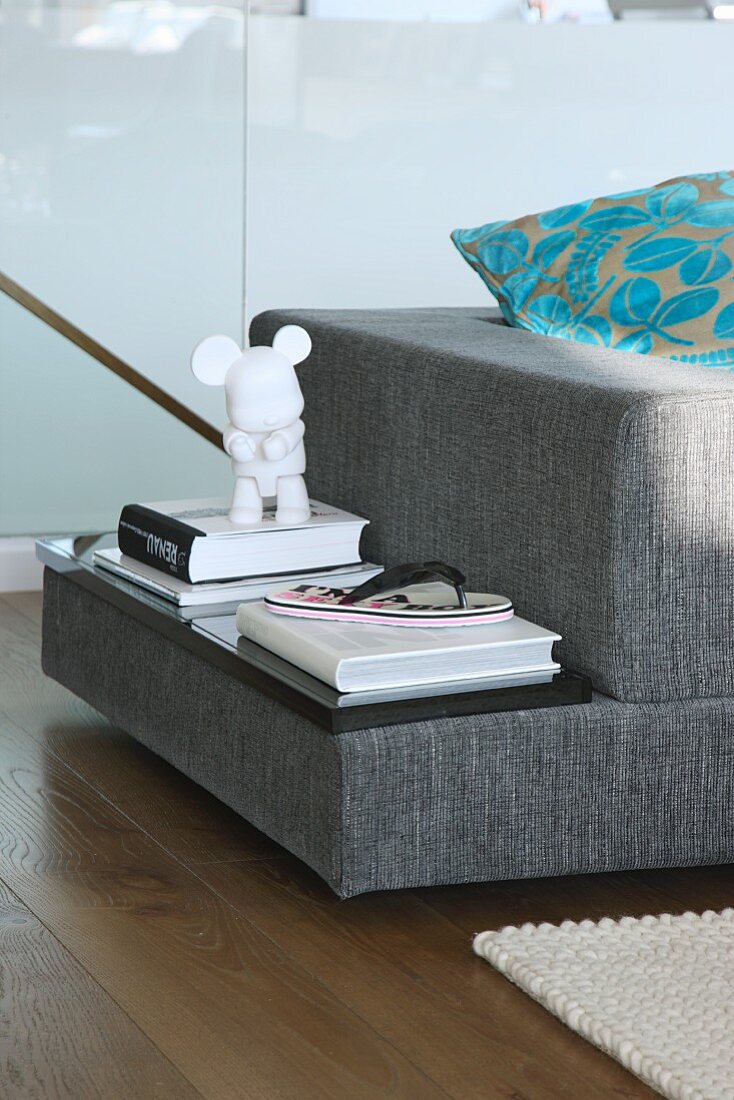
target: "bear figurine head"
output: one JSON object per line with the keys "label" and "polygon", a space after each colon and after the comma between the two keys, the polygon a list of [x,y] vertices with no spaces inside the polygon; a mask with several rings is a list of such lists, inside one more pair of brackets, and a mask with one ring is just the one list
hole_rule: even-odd
{"label": "bear figurine head", "polygon": [[200,342],[192,352],[191,367],[194,374],[204,384],[224,386],[227,412],[231,424],[242,431],[254,433],[271,433],[298,420],[303,410],[304,402],[294,365],[306,359],[311,350],[311,340],[306,331],[299,326],[286,325],[275,334],[271,347],[257,346],[243,351],[232,338],[221,335],[210,336]]}

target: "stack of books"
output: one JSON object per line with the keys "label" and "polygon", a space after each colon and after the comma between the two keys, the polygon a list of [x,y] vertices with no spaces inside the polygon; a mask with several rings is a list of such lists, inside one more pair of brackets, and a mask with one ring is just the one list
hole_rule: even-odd
{"label": "stack of books", "polygon": [[[391,704],[389,720],[408,721],[420,716],[556,705],[589,701],[589,681],[563,673],[551,650],[561,636],[516,616],[503,622],[436,627],[301,618],[270,612],[262,599],[266,593],[306,585],[314,590],[351,589],[383,571],[380,566],[360,560],[360,537],[368,520],[314,500],[308,522],[291,526],[276,524],[274,509],[267,509],[259,526],[240,529],[229,523],[226,499],[177,501],[125,506],[119,519],[117,548],[96,550],[94,564],[175,603],[182,617],[219,625],[224,632],[239,633],[242,657],[257,666],[263,648],[299,676],[327,691],[328,711],[369,709],[371,704]],[[446,588],[438,585],[435,592],[421,585],[421,599],[441,605],[447,600]],[[313,701],[314,689],[302,683],[298,690]],[[281,671],[276,678],[292,684],[293,677]]]}
{"label": "stack of books", "polygon": [[281,657],[340,692],[390,692],[380,698],[425,696],[428,688],[436,696],[461,690],[483,691],[551,683],[562,668],[551,656],[554,643],[561,640],[559,635],[516,616],[504,622],[451,627],[393,626],[365,622],[355,623],[291,617],[272,613],[263,602],[244,603],[237,609],[237,629],[242,636]]}
{"label": "stack of books", "polygon": [[307,522],[289,527],[275,523],[275,508],[268,508],[259,527],[236,528],[228,520],[229,502],[218,498],[127,505],[123,508],[118,525],[118,548],[95,551],[94,564],[163,597],[183,608],[256,600],[281,583],[285,588],[298,581],[352,588],[382,571],[380,566],[360,561],[359,542],[367,520],[317,501],[311,501],[311,517]]}

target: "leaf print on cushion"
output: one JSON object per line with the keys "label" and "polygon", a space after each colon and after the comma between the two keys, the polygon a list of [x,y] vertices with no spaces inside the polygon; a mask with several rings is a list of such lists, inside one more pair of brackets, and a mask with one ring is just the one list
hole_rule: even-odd
{"label": "leaf print on cushion", "polygon": [[533,263],[543,271],[546,272],[574,239],[576,235],[574,231],[568,230],[554,233],[538,242],[533,252]]}
{"label": "leaf print on cushion", "polygon": [[613,201],[616,202],[649,194],[651,188],[647,187],[616,193],[605,198],[607,202]]}
{"label": "leaf print on cushion", "polygon": [[652,351],[654,344],[653,336],[648,331],[643,329],[630,334],[619,341],[615,346],[615,350],[626,351],[631,351],[640,354],[648,354]]}
{"label": "leaf print on cushion", "polygon": [[574,326],[574,335],[577,340],[587,343],[605,346],[610,346],[612,338],[612,330],[609,321],[601,315],[590,315]]}
{"label": "leaf print on cushion", "polygon": [[520,271],[510,276],[503,285],[502,292],[508,303],[515,312],[521,311],[525,305],[529,297],[533,294],[539,283],[539,275],[533,271]]}
{"label": "leaf print on cushion", "polygon": [[680,182],[675,184],[655,189],[649,195],[645,201],[646,208],[656,221],[667,223],[680,219],[697,201],[699,197],[699,190],[695,185],[685,182]]}
{"label": "leaf print on cushion", "polygon": [[571,308],[567,302],[559,296],[554,294],[546,294],[537,298],[527,310],[528,315],[538,326],[543,332],[554,328],[567,326],[572,316]]}
{"label": "leaf print on cushion", "polygon": [[586,303],[599,287],[599,268],[606,255],[621,238],[619,234],[611,233],[588,233],[579,240],[570,258],[566,278],[572,301],[576,303]]}
{"label": "leaf print on cushion", "polygon": [[555,229],[560,228],[576,220],[580,217],[588,210],[591,205],[592,199],[587,201],[559,207],[539,215],[537,220],[540,226],[545,229]]}
{"label": "leaf print on cushion", "polygon": [[515,229],[496,231],[477,248],[477,255],[479,259],[492,274],[503,275],[509,275],[525,262],[525,258],[529,245],[528,238],[522,231]]}
{"label": "leaf print on cushion", "polygon": [[579,224],[580,228],[601,232],[616,231],[649,225],[651,221],[649,214],[638,207],[623,205],[597,211],[584,217]]}
{"label": "leaf print on cushion", "polygon": [[662,270],[680,263],[697,250],[697,242],[685,238],[675,237],[663,237],[641,242],[631,247],[624,261],[625,268],[632,271],[653,271]]}
{"label": "leaf print on cushion", "polygon": [[723,348],[719,348],[706,353],[696,354],[688,354],[672,355],[671,358],[684,363],[696,364],[714,367],[721,367],[729,369],[734,369],[734,348],[727,349]]}
{"label": "leaf print on cushion", "polygon": [[699,227],[710,228],[729,226],[734,225],[734,200],[715,200],[713,201],[699,204],[687,214],[685,219],[688,224]]}
{"label": "leaf print on cushion", "polygon": [[717,281],[728,273],[732,267],[732,260],[720,249],[713,247],[701,249],[684,261],[680,269],[680,277],[682,282],[687,285],[694,285]]}
{"label": "leaf print on cushion", "polygon": [[719,339],[734,340],[734,303],[729,303],[719,314],[714,324],[713,329],[714,336]]}
{"label": "leaf print on cushion", "polygon": [[675,326],[699,317],[713,308],[719,297],[719,291],[715,288],[697,288],[674,296],[667,300],[654,315],[653,320],[656,326],[664,328]]}
{"label": "leaf print on cushion", "polygon": [[719,189],[721,193],[729,195],[734,195],[734,178],[729,178],[724,182],[722,183]]}
{"label": "leaf print on cushion", "polygon": [[610,305],[610,315],[615,322],[623,326],[633,326],[649,319],[659,305],[661,298],[661,292],[655,281],[642,277],[628,280],[620,286],[613,296]]}

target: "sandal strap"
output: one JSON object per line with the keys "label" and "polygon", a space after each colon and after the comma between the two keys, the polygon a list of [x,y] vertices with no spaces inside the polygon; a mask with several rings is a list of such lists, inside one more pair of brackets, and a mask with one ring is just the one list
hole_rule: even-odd
{"label": "sandal strap", "polygon": [[438,580],[454,587],[460,608],[466,609],[468,604],[464,588],[467,579],[460,570],[439,561],[430,561],[422,563],[409,563],[392,567],[354,589],[337,602],[341,605],[351,605],[392,589],[407,587],[429,581]]}

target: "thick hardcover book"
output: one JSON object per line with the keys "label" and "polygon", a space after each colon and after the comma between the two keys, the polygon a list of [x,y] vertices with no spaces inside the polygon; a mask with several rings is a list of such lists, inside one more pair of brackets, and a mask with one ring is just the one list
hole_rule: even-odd
{"label": "thick hardcover book", "polygon": [[259,525],[239,528],[228,521],[228,501],[218,499],[163,502],[152,504],[130,504],[123,507],[118,527],[118,545],[123,554],[157,570],[191,584],[259,576],[321,571],[340,566],[352,565],[360,561],[359,540],[367,520],[317,501],[311,501],[311,516],[304,524],[282,525],[275,522],[275,508],[267,508]]}
{"label": "thick hardcover book", "polygon": [[357,624],[291,617],[273,613],[261,601],[239,605],[235,624],[240,634],[342,692],[431,685],[437,692],[439,683],[475,680],[487,681],[491,677],[500,677],[504,686],[521,682],[529,675],[550,681],[561,668],[552,658],[552,646],[561,636],[518,617],[499,623],[453,627],[408,627],[366,623]]}
{"label": "thick hardcover book", "polygon": [[192,584],[189,568],[192,547],[197,537],[204,537],[205,532],[175,518],[153,510],[143,505],[126,505],[122,511],[118,526],[118,544],[122,553],[153,568],[163,571]]}
{"label": "thick hardcover book", "polygon": [[502,676],[400,688],[341,692],[245,637],[238,638],[233,615],[199,620],[196,632],[208,635],[225,646],[236,645],[240,658],[240,673],[244,680],[333,733],[453,716],[585,704],[593,699],[590,680],[565,671]]}

